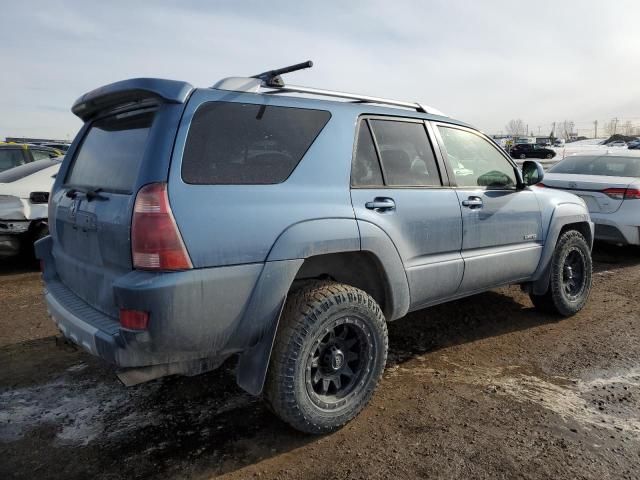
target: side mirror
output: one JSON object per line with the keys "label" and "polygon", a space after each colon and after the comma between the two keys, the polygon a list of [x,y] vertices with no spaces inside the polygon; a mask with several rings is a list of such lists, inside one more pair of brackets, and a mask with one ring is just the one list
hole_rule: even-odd
{"label": "side mirror", "polygon": [[523,163],[522,172],[523,180],[525,185],[528,186],[534,185],[539,183],[543,181],[544,175],[544,168],[539,162],[535,161],[528,160]]}

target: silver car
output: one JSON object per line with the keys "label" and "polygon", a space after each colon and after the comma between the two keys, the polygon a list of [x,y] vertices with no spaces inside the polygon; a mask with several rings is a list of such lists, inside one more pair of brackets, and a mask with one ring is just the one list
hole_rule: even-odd
{"label": "silver car", "polygon": [[571,156],[551,168],[545,176],[543,186],[562,189],[578,195],[586,202],[592,219],[595,224],[595,238],[601,240],[617,244],[640,245],[640,154],[633,152],[626,152],[622,154],[586,155]]}

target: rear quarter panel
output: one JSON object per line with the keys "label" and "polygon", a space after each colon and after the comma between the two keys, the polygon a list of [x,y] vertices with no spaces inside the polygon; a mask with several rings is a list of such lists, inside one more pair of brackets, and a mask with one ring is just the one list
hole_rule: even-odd
{"label": "rear quarter panel", "polygon": [[[356,117],[352,111],[339,105],[329,108],[325,102],[270,96],[212,90],[196,90],[187,105],[177,137],[170,168],[169,194],[172,209],[193,263],[196,268],[259,262],[265,261],[278,237],[293,225],[315,219],[354,219],[349,193],[350,168],[354,128]],[[282,183],[271,185],[192,185],[184,182],[181,173],[182,158],[189,129],[194,113],[200,105],[210,101],[228,101],[327,110],[331,112],[331,118],[289,178]],[[299,248],[290,252],[278,251],[277,259],[299,258]]]}

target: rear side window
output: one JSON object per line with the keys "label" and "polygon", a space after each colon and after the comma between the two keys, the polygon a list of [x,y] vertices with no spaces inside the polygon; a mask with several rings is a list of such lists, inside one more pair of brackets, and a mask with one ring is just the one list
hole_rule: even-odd
{"label": "rear side window", "polygon": [[133,189],[144,152],[147,138],[155,115],[155,111],[144,111],[142,112],[129,112],[100,119],[93,123],[85,137],[76,155],[65,183],[73,186],[93,188],[101,188],[107,191],[129,192]]}
{"label": "rear side window", "polygon": [[370,124],[379,149],[385,181],[388,186],[441,186],[441,181],[434,155],[423,123],[419,123],[385,120],[370,120]]}
{"label": "rear side window", "polygon": [[193,184],[273,184],[282,182],[288,178],[331,117],[328,111],[261,105],[225,102],[208,102],[197,109],[190,126],[182,163],[182,177],[185,182]]}

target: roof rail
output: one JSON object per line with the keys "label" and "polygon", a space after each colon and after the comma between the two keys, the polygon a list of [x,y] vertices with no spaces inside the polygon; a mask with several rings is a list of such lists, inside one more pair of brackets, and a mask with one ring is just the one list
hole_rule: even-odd
{"label": "roof rail", "polygon": [[228,77],[217,82],[212,88],[223,90],[257,93],[262,89],[267,89],[266,94],[295,93],[346,99],[359,103],[367,103],[387,105],[409,109],[424,113],[445,116],[441,111],[417,102],[407,102],[383,98],[314,88],[301,86],[285,85],[281,77],[282,74],[312,67],[314,62],[309,61],[283,68],[269,71],[250,77]]}

